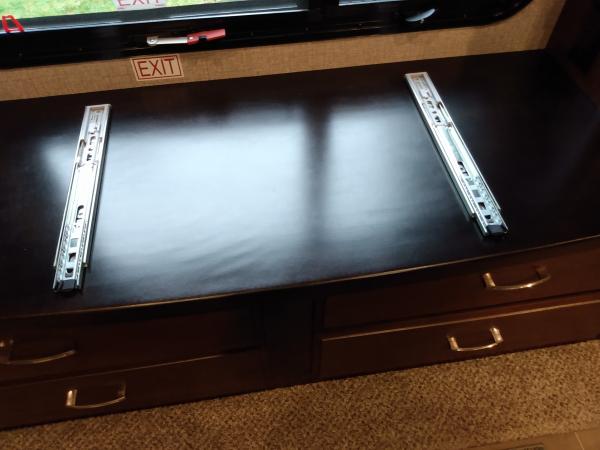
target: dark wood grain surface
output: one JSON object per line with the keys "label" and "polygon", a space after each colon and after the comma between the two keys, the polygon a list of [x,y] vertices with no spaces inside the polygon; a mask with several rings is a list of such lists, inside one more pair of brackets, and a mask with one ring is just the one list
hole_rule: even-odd
{"label": "dark wood grain surface", "polygon": [[[574,297],[572,304],[553,305],[547,301],[538,309],[530,303],[530,309],[524,309],[518,312],[507,313],[500,308],[488,310],[487,315],[471,316],[465,320],[465,314],[443,316],[437,323],[433,320],[400,324],[346,334],[323,336],[318,354],[320,376],[326,378],[411,367],[427,364],[454,361],[470,358],[491,356],[496,354],[599,338],[600,334],[598,319],[600,315],[600,299],[596,299],[577,302]],[[450,345],[449,337],[454,337],[457,347],[471,349],[464,351],[455,351]],[[497,328],[500,338],[493,339],[491,328]],[[490,348],[473,348],[493,344],[496,340],[497,344]]]}
{"label": "dark wood grain surface", "polygon": [[[164,364],[134,368],[128,370],[98,373],[82,376],[49,380],[38,383],[23,384],[12,387],[0,387],[0,403],[9,406],[0,409],[0,427],[5,428],[24,425],[128,410],[258,390],[265,387],[265,377],[260,350],[247,350]],[[67,391],[77,389],[77,405],[84,405],[102,403],[124,396],[123,400],[113,405],[79,409],[65,407]]]}
{"label": "dark wood grain surface", "polygon": [[[544,52],[526,52],[178,85],[0,103],[0,270],[4,287],[0,300],[0,318],[140,305],[170,300],[196,298],[326,281],[483,257],[600,235],[600,111]],[[91,264],[83,292],[64,296],[52,292],[52,263],[84,106],[99,103],[112,103],[113,114]],[[496,196],[511,230],[504,240],[485,240],[465,215],[404,82],[404,72],[428,71]]]}

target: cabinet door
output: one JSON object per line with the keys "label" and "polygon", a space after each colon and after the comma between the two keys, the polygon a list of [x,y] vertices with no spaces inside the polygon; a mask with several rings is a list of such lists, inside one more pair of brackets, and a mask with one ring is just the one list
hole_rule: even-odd
{"label": "cabinet door", "polygon": [[533,252],[523,255],[483,260],[447,271],[429,270],[419,274],[410,274],[406,281],[399,280],[390,286],[359,289],[349,292],[332,295],[326,300],[323,315],[324,328],[331,328],[396,320],[430,314],[438,314],[469,309],[483,308],[542,298],[600,290],[600,246],[596,245],[569,245],[543,252]]}
{"label": "cabinet door", "polygon": [[0,327],[0,385],[9,383],[39,380],[54,376],[68,376],[90,372],[115,370],[194,358],[258,346],[259,340],[252,308],[235,308],[186,315],[150,317],[140,310],[139,317],[122,320],[108,319],[99,314],[96,320],[90,324],[62,326],[57,325],[37,327],[25,321],[7,329]]}
{"label": "cabinet door", "polygon": [[508,352],[585,340],[600,337],[600,299],[571,304],[527,309],[511,313],[488,313],[468,319],[457,320],[450,316],[440,317],[429,323],[403,327],[387,328],[361,333],[329,336],[321,339],[320,376],[326,378],[403,368],[491,355]]}
{"label": "cabinet door", "polygon": [[0,388],[0,428],[4,428],[37,423],[127,410],[193,400],[260,389],[264,387],[262,362],[263,356],[261,351],[254,350],[207,357],[178,363],[158,365],[137,369],[55,380],[49,382],[33,383]]}

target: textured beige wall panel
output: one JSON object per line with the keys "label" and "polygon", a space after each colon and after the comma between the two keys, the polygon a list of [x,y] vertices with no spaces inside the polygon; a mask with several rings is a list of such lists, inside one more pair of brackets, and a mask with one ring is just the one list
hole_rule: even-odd
{"label": "textured beige wall panel", "polygon": [[485,26],[389,35],[350,38],[322,41],[181,54],[185,77],[181,79],[136,82],[129,59],[81,63],[6,70],[0,71],[0,100],[18,99],[165,84],[305,71],[312,70],[445,57],[537,49],[545,47],[565,0],[534,0],[529,6],[511,18],[495,24]]}

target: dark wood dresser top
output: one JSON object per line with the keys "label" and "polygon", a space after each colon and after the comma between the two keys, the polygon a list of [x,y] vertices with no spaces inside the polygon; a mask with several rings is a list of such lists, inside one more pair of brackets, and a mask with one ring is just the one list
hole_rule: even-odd
{"label": "dark wood dresser top", "polygon": [[[0,318],[103,309],[301,285],[455,262],[600,236],[600,112],[550,57],[541,51],[404,63],[264,77],[177,85],[0,103],[0,270],[4,289],[0,299]],[[111,102],[113,114],[92,257],[83,292],[61,296],[52,292],[52,264],[84,105]],[[428,71],[502,207],[510,232],[503,240],[484,239],[466,216],[404,82],[404,72]]]}

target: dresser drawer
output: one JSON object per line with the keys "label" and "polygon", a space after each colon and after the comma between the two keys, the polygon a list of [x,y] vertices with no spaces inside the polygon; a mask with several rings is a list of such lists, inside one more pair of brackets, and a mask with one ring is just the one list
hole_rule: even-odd
{"label": "dresser drawer", "polygon": [[595,244],[595,248],[588,245],[574,244],[540,252],[495,258],[473,262],[449,269],[425,269],[419,273],[407,274],[385,287],[369,287],[332,295],[325,300],[323,322],[324,328],[330,328],[371,323],[501,305],[521,301],[592,291],[600,289],[600,244]]}
{"label": "dresser drawer", "polygon": [[545,307],[539,306],[511,313],[500,312],[467,319],[455,316],[446,316],[429,323],[413,323],[395,327],[337,336],[329,336],[321,338],[320,365],[320,377],[325,378],[411,367],[423,365],[492,355],[501,353],[591,339],[600,337],[600,294],[598,299]]}
{"label": "dresser drawer", "polygon": [[265,386],[262,367],[262,353],[258,351],[246,351],[237,353],[213,356],[181,362],[115,372],[0,388],[0,428],[5,428],[64,419],[117,412],[133,409],[194,400],[261,389]]}
{"label": "dresser drawer", "polygon": [[48,378],[54,376],[67,376],[80,373],[109,370],[181,360],[233,350],[253,347],[259,345],[253,308],[238,308],[186,315],[166,315],[154,314],[149,317],[144,310],[128,314],[126,319],[100,314],[94,315],[90,323],[80,324],[66,324],[59,322],[37,327],[27,321],[12,323],[10,330],[0,327],[0,384]]}

